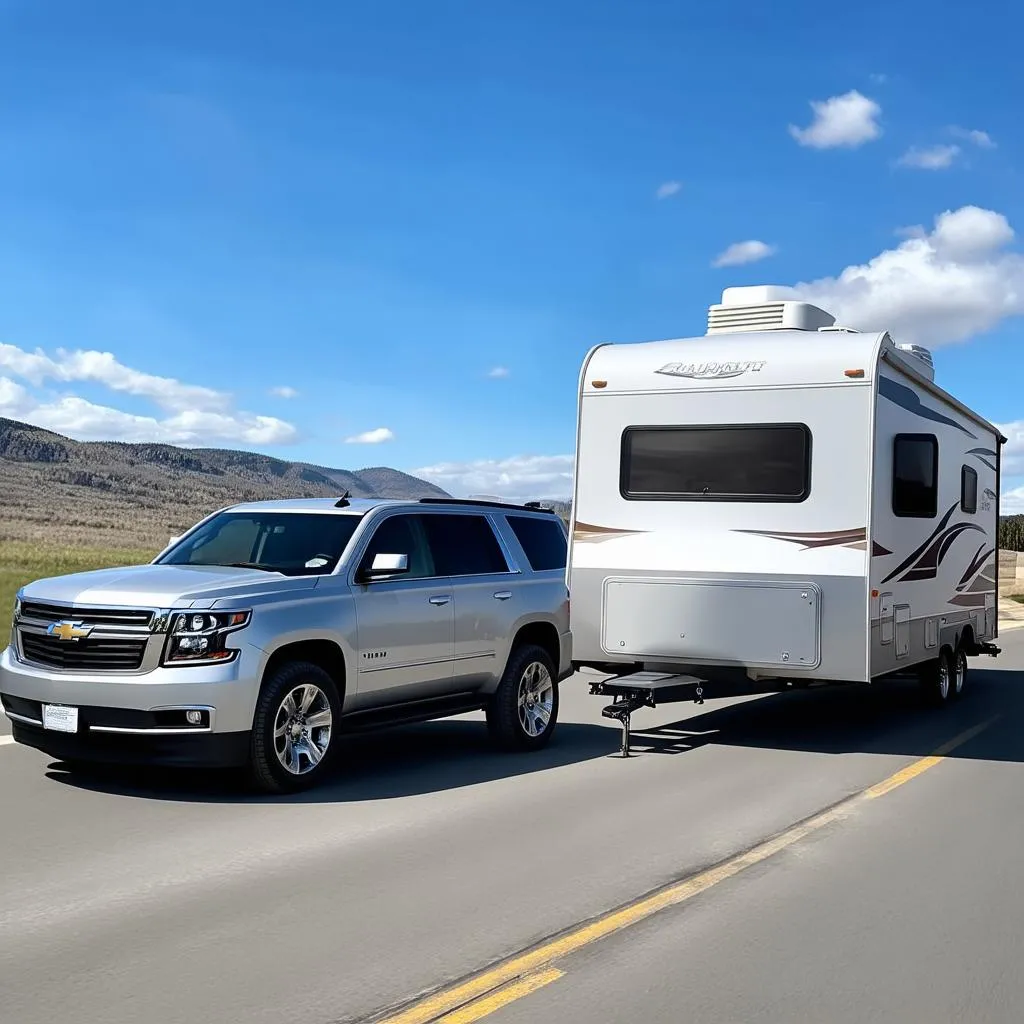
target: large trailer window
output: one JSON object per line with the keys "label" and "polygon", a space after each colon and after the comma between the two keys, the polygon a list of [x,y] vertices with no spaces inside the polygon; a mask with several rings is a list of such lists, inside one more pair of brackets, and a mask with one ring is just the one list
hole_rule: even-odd
{"label": "large trailer window", "polygon": [[893,513],[897,516],[915,518],[934,518],[937,514],[938,441],[932,434],[899,434],[894,439],[892,498]]}
{"label": "large trailer window", "polygon": [[806,499],[810,491],[811,433],[805,424],[769,424],[765,425],[734,425],[630,427],[623,432],[620,471],[620,491],[625,498],[635,500],[681,500],[798,502]]}

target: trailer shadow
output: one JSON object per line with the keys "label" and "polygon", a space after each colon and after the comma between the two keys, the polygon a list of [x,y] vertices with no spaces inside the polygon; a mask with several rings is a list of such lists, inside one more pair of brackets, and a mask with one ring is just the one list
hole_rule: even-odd
{"label": "trailer shadow", "polygon": [[413,796],[471,786],[544,771],[607,756],[618,747],[617,733],[601,726],[560,721],[549,746],[538,752],[519,754],[496,751],[491,744],[481,716],[480,720],[452,719],[390,729],[375,733],[345,737],[334,775],[309,792],[285,796],[265,796],[253,793],[239,773],[180,769],[132,768],[96,765],[71,767],[61,762],[51,762],[46,773],[49,779],[69,786],[131,797],[186,802],[232,803],[258,801],[297,803],[359,802]]}
{"label": "trailer shadow", "polygon": [[908,680],[892,680],[870,685],[823,686],[797,690],[718,707],[658,727],[644,727],[642,711],[635,714],[630,738],[634,755],[684,753],[708,744],[832,754],[865,753],[925,757],[974,727],[988,723],[982,731],[947,753],[948,757],[1024,763],[1024,672],[972,666],[967,687],[960,698],[934,710],[923,703],[917,684]]}

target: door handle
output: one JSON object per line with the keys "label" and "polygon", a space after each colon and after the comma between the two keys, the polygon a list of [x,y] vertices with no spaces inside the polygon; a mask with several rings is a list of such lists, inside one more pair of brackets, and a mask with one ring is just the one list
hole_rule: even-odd
{"label": "door handle", "polygon": [[494,598],[501,601],[509,600],[513,596],[511,591],[501,591],[493,593]]}
{"label": "door handle", "polygon": [[429,603],[436,606],[443,606],[450,602],[451,599],[449,595],[436,595],[429,598]]}

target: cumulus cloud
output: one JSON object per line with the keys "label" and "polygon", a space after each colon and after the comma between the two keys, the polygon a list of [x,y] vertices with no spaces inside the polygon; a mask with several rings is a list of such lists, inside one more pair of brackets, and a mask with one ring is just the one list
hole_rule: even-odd
{"label": "cumulus cloud", "polygon": [[415,475],[434,483],[456,496],[485,493],[505,498],[524,500],[549,498],[562,499],[570,498],[572,492],[573,460],[572,455],[536,455],[462,462],[439,463],[414,470]]}
{"label": "cumulus cloud", "polygon": [[732,244],[716,257],[711,266],[716,268],[729,267],[747,264],[759,261],[773,255],[777,248],[759,240],[747,240]]}
{"label": "cumulus cloud", "polygon": [[393,440],[395,435],[392,430],[386,427],[380,427],[346,438],[344,443],[351,444],[377,444]]}
{"label": "cumulus cloud", "polygon": [[494,379],[500,379],[507,378],[510,374],[509,369],[503,366],[495,366],[488,372],[487,377]]}
{"label": "cumulus cloud", "polygon": [[789,132],[800,145],[817,149],[838,148],[855,148],[880,136],[882,132],[878,122],[882,109],[878,103],[864,96],[857,89],[822,101],[811,101],[810,105],[814,116],[811,124],[804,129],[790,124]]}
{"label": "cumulus cloud", "polygon": [[1001,468],[1004,475],[1009,476],[1017,476],[1024,475],[1024,420],[1018,420],[1012,422],[998,425],[1007,439],[1007,443],[1003,446]]}
{"label": "cumulus cloud", "polygon": [[1015,515],[1024,514],[1024,485],[1004,491],[1001,495],[1000,502],[1000,515]]}
{"label": "cumulus cloud", "polygon": [[682,182],[671,180],[673,181],[667,181],[661,184],[656,191],[656,198],[660,200],[666,199],[675,195],[682,189]]}
{"label": "cumulus cloud", "polygon": [[929,170],[937,170],[949,168],[961,151],[960,146],[953,144],[941,144],[924,148],[912,147],[903,154],[898,161],[898,166],[910,168]]}
{"label": "cumulus cloud", "polygon": [[894,248],[886,250],[864,264],[849,266],[836,276],[798,284],[793,289],[801,297],[832,312],[843,325],[866,330],[889,330],[898,340],[918,342],[935,346],[962,341],[992,328],[1008,317],[1024,315],[1024,256],[1007,248],[1015,234],[1004,215],[972,205],[938,215],[930,232],[920,225],[902,230],[906,240]]}
{"label": "cumulus cloud", "polygon": [[[188,384],[174,378],[155,375],[126,366],[110,352],[59,349],[52,355],[40,350],[31,351],[0,342],[0,415],[27,421],[81,440],[150,441],[177,444],[243,443],[250,445],[273,445],[293,442],[299,437],[295,426],[283,420],[234,410],[231,394],[204,386]],[[84,399],[74,393],[56,392],[52,386],[77,384],[100,385],[114,392],[148,400],[165,414],[158,416],[132,413]]]}
{"label": "cumulus cloud", "polygon": [[275,397],[289,400],[298,397],[299,393],[296,389],[290,386],[282,385],[270,389],[270,394]]}
{"label": "cumulus cloud", "polygon": [[980,148],[989,149],[996,148],[996,144],[989,134],[984,131],[975,129],[973,130],[957,126],[952,126],[949,130],[954,136],[968,141]]}

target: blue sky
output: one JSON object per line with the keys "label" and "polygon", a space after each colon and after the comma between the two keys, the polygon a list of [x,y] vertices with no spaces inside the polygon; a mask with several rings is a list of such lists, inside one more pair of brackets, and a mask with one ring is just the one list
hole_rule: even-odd
{"label": "blue sky", "polygon": [[[1024,142],[1016,99],[1024,95],[1024,70],[1016,52],[1024,15],[1005,5],[954,7],[937,17],[932,3],[773,6],[737,1],[696,9],[670,2],[291,2],[0,2],[0,415],[16,415],[82,438],[115,437],[242,447],[338,466],[389,465],[430,474],[456,493],[565,494],[573,436],[579,362],[592,343],[702,334],[706,307],[730,284],[806,283],[849,322],[932,344],[940,382],[1009,430],[1007,490],[1024,510],[1024,400],[1020,386],[1024,269],[1015,232],[1024,230]],[[764,258],[723,268],[711,265],[732,245],[738,254]],[[866,265],[857,288],[843,269]]]}

